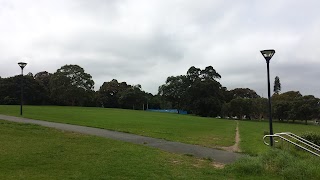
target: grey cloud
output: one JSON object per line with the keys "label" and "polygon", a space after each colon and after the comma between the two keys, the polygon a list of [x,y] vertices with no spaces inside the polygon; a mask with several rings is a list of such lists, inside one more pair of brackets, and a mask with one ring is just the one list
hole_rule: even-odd
{"label": "grey cloud", "polygon": [[214,1],[207,0],[193,1],[150,1],[146,0],[132,1],[108,1],[98,0],[88,1],[84,0],[64,1],[63,0],[34,2],[14,0],[0,2],[0,76],[5,77],[20,73],[16,63],[23,58],[27,58],[29,63],[25,70],[35,73],[44,70],[53,72],[64,64],[78,64],[91,74],[96,83],[96,90],[105,81],[116,79],[133,84],[141,84],[146,91],[156,93],[159,85],[163,84],[167,76],[185,74],[190,66],[195,66],[201,68],[211,65],[222,75],[221,83],[229,89],[240,87],[247,87],[255,90],[260,94],[266,96],[266,65],[259,51],[265,48],[274,48],[277,52],[271,63],[271,76],[272,84],[274,76],[279,75],[283,85],[283,91],[290,90],[299,90],[304,94],[313,94],[320,97],[319,86],[317,82],[320,52],[319,43],[320,18],[318,14],[319,1],[311,0],[307,2],[286,0],[282,1],[243,1],[239,2],[218,0]]}

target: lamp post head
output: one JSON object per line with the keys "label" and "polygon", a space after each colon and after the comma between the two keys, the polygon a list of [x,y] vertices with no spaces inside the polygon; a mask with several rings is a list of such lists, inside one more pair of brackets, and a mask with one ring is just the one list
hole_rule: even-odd
{"label": "lamp post head", "polygon": [[24,62],[19,62],[18,64],[21,68],[22,69],[28,64]]}
{"label": "lamp post head", "polygon": [[260,51],[263,56],[267,62],[269,62],[271,58],[272,58],[275,53],[275,50],[271,49],[267,49],[269,50],[262,50]]}

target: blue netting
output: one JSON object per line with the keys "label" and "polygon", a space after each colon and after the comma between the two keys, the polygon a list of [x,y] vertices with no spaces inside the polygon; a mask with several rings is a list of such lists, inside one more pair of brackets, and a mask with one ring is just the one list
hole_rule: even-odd
{"label": "blue netting", "polygon": [[188,114],[187,111],[175,109],[147,109],[147,111],[160,112],[170,113],[183,114]]}

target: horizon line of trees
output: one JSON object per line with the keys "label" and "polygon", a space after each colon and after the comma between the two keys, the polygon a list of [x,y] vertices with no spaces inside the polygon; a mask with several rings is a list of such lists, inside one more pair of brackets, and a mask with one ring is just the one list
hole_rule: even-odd
{"label": "horizon line of trees", "polygon": [[[260,119],[267,118],[267,99],[259,96],[255,91],[248,88],[237,88],[230,90],[220,84],[218,80],[222,78],[220,74],[211,66],[201,69],[193,66],[189,68],[185,75],[169,76],[163,85],[159,86],[158,94],[156,95],[143,91],[141,85],[130,85],[125,82],[119,82],[115,79],[108,82],[104,82],[96,92],[94,89],[94,82],[91,75],[85,72],[83,68],[77,65],[64,65],[54,73],[50,73],[46,71],[42,71],[35,74],[29,73],[24,76],[19,75],[6,78],[0,78],[0,104],[11,105],[20,104],[20,97],[21,81],[24,81],[24,104],[37,105],[90,106],[112,108],[118,108],[142,110],[149,109],[165,109],[172,108],[180,110],[185,110],[189,113],[201,116],[214,117],[232,117],[240,119]],[[277,75],[274,82],[274,93],[272,96],[272,107],[273,117],[281,121],[290,120],[304,120],[307,124],[307,120],[320,119],[320,99],[310,95],[302,96],[299,91],[289,91],[281,94],[281,86],[280,79]]]}
{"label": "horizon line of trees", "polygon": [[54,73],[50,73],[46,71],[42,71],[35,74],[29,73],[23,76],[19,75],[6,78],[0,78],[0,104],[9,105],[13,105],[20,104],[21,82],[23,82],[24,89],[23,92],[24,94],[23,103],[31,105],[51,105],[74,106],[81,106],[104,107],[112,108],[139,109],[167,107],[164,101],[163,103],[158,95],[153,95],[142,90],[141,85],[130,85],[125,82],[119,82],[115,79],[108,82],[104,82],[97,92],[94,89],[94,82],[91,75],[85,72],[83,68],[77,65],[64,65]]}

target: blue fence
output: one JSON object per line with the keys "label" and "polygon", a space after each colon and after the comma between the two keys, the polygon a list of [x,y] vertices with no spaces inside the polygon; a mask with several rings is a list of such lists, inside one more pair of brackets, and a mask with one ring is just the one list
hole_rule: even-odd
{"label": "blue fence", "polygon": [[184,114],[188,114],[187,111],[175,109],[147,109],[147,111],[160,112],[169,113]]}

